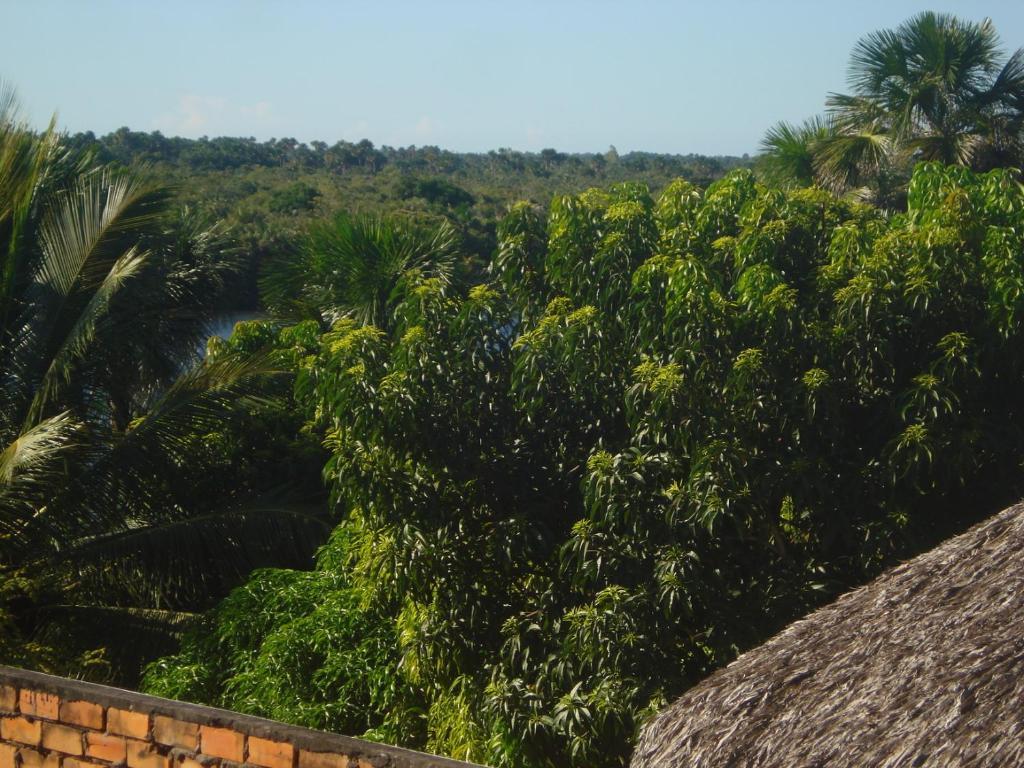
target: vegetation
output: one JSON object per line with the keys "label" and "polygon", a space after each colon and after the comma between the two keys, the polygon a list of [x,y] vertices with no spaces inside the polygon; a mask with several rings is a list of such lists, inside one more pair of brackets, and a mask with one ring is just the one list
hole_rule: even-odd
{"label": "vegetation", "polygon": [[463,244],[463,261],[456,266],[467,279],[480,280],[490,254],[496,246],[496,222],[515,201],[526,200],[546,206],[554,195],[581,191],[594,185],[641,180],[658,190],[679,176],[705,187],[733,167],[749,165],[748,158],[667,155],[639,152],[620,155],[612,148],[606,153],[567,154],[549,148],[535,154],[502,149],[484,154],[455,153],[432,146],[398,148],[374,146],[370,141],[304,144],[288,137],[261,142],[252,139],[224,137],[192,140],[122,129],[100,138],[88,133],[68,137],[69,146],[93,153],[102,163],[143,164],[178,192],[180,201],[206,218],[223,222],[238,243],[244,269],[229,297],[234,306],[251,309],[260,306],[257,279],[265,264],[301,249],[306,226],[342,212],[366,216],[399,215],[427,228],[448,222]]}
{"label": "vegetation", "polygon": [[859,188],[885,205],[904,204],[900,194],[914,162],[931,160],[983,170],[1024,164],[1024,48],[1003,59],[997,34],[990,19],[977,23],[934,12],[923,12],[892,30],[880,30],[861,39],[852,52],[849,69],[850,94],[831,94],[827,101],[828,119],[811,119],[798,128],[783,122],[770,129],[763,142],[762,168],[769,177],[781,182],[802,185],[816,183],[839,192]]}
{"label": "vegetation", "polygon": [[981,174],[924,163],[910,181],[908,213],[893,217],[817,190],[775,191],[739,170],[703,192],[681,180],[654,199],[635,183],[558,198],[546,212],[518,205],[502,223],[490,281],[465,291],[412,270],[390,322],[381,328],[342,316],[303,363],[297,386],[330,450],[325,475],[340,522],[313,572],[261,571],[215,610],[179,653],[148,668],[146,689],[498,765],[619,765],[643,720],[690,684],[813,607],[966,523],[1022,491],[1022,364],[1024,190],[1008,170]]}

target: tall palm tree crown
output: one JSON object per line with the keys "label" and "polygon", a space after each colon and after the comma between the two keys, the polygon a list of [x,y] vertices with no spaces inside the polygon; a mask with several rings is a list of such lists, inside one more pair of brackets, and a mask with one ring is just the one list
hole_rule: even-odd
{"label": "tall palm tree crown", "polygon": [[851,53],[848,75],[851,93],[828,95],[826,119],[814,119],[799,127],[783,122],[770,129],[762,141],[761,165],[768,179],[783,184],[804,184],[811,181],[839,193],[858,190],[862,196],[886,205],[903,198],[913,163],[929,159],[983,170],[1024,164],[1024,48],[1004,57],[996,30],[989,18],[976,23],[940,13],[922,12],[894,29],[879,30],[860,39]]}
{"label": "tall palm tree crown", "polygon": [[852,51],[849,73],[852,95],[832,94],[827,103],[841,130],[861,129],[870,126],[883,130],[897,143],[923,160],[937,160],[949,164],[974,165],[988,154],[1020,151],[1021,108],[1024,103],[1024,49],[1019,49],[1002,63],[999,37],[989,18],[977,23],[938,13],[926,11],[906,21],[894,30],[879,30],[861,39]]}

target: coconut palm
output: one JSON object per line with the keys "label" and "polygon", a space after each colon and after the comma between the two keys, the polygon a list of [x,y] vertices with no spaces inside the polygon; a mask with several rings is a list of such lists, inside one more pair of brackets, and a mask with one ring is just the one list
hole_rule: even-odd
{"label": "coconut palm", "polygon": [[[130,171],[93,167],[87,158],[69,155],[52,126],[39,135],[18,121],[14,96],[7,89],[0,98],[0,630],[7,639],[0,652],[25,664],[26,642],[11,642],[11,636],[59,636],[68,616],[99,618],[109,628],[114,615],[152,624],[182,619],[182,610],[201,602],[292,544],[307,552],[311,529],[304,516],[265,499],[255,502],[229,486],[215,497],[196,498],[194,476],[203,471],[203,439],[263,393],[260,377],[274,369],[266,360],[227,355],[199,364],[196,353],[231,270],[230,250],[215,232],[200,229],[194,220],[168,217],[168,193]],[[35,655],[36,663],[59,665],[44,653]]]}

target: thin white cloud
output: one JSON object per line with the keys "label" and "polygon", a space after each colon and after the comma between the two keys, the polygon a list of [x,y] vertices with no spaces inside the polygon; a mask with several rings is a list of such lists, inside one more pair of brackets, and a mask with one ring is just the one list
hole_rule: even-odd
{"label": "thin white cloud", "polygon": [[428,116],[422,116],[416,124],[414,130],[415,135],[420,138],[428,138],[434,135],[440,125],[434,119]]}
{"label": "thin white cloud", "polygon": [[344,130],[343,136],[351,140],[360,140],[369,136],[371,132],[371,127],[369,121],[365,119],[359,119]]}
{"label": "thin white cloud", "polygon": [[533,149],[537,148],[543,140],[544,136],[544,130],[533,125],[527,125],[525,132],[526,140],[528,148]]}
{"label": "thin white cloud", "polygon": [[179,100],[179,111],[177,128],[180,132],[195,133],[208,124],[211,109],[216,109],[216,100],[206,99],[196,94],[184,94]]}
{"label": "thin white cloud", "polygon": [[152,122],[153,127],[166,134],[193,137],[205,134],[250,134],[256,132],[251,128],[257,128],[272,116],[272,103],[262,100],[250,105],[238,105],[219,97],[188,92],[180,95],[176,109],[160,115]]}
{"label": "thin white cloud", "polygon": [[267,117],[271,114],[272,106],[270,102],[262,99],[251,106],[240,106],[240,113],[244,116],[263,118]]}

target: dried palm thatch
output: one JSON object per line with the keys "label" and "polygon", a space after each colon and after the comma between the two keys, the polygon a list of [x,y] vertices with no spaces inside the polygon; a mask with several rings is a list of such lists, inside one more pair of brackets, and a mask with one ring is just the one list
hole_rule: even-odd
{"label": "dried palm thatch", "polygon": [[689,691],[644,728],[630,768],[658,768],[728,766],[905,766],[1024,766],[1024,503],[1011,508],[804,618]]}

